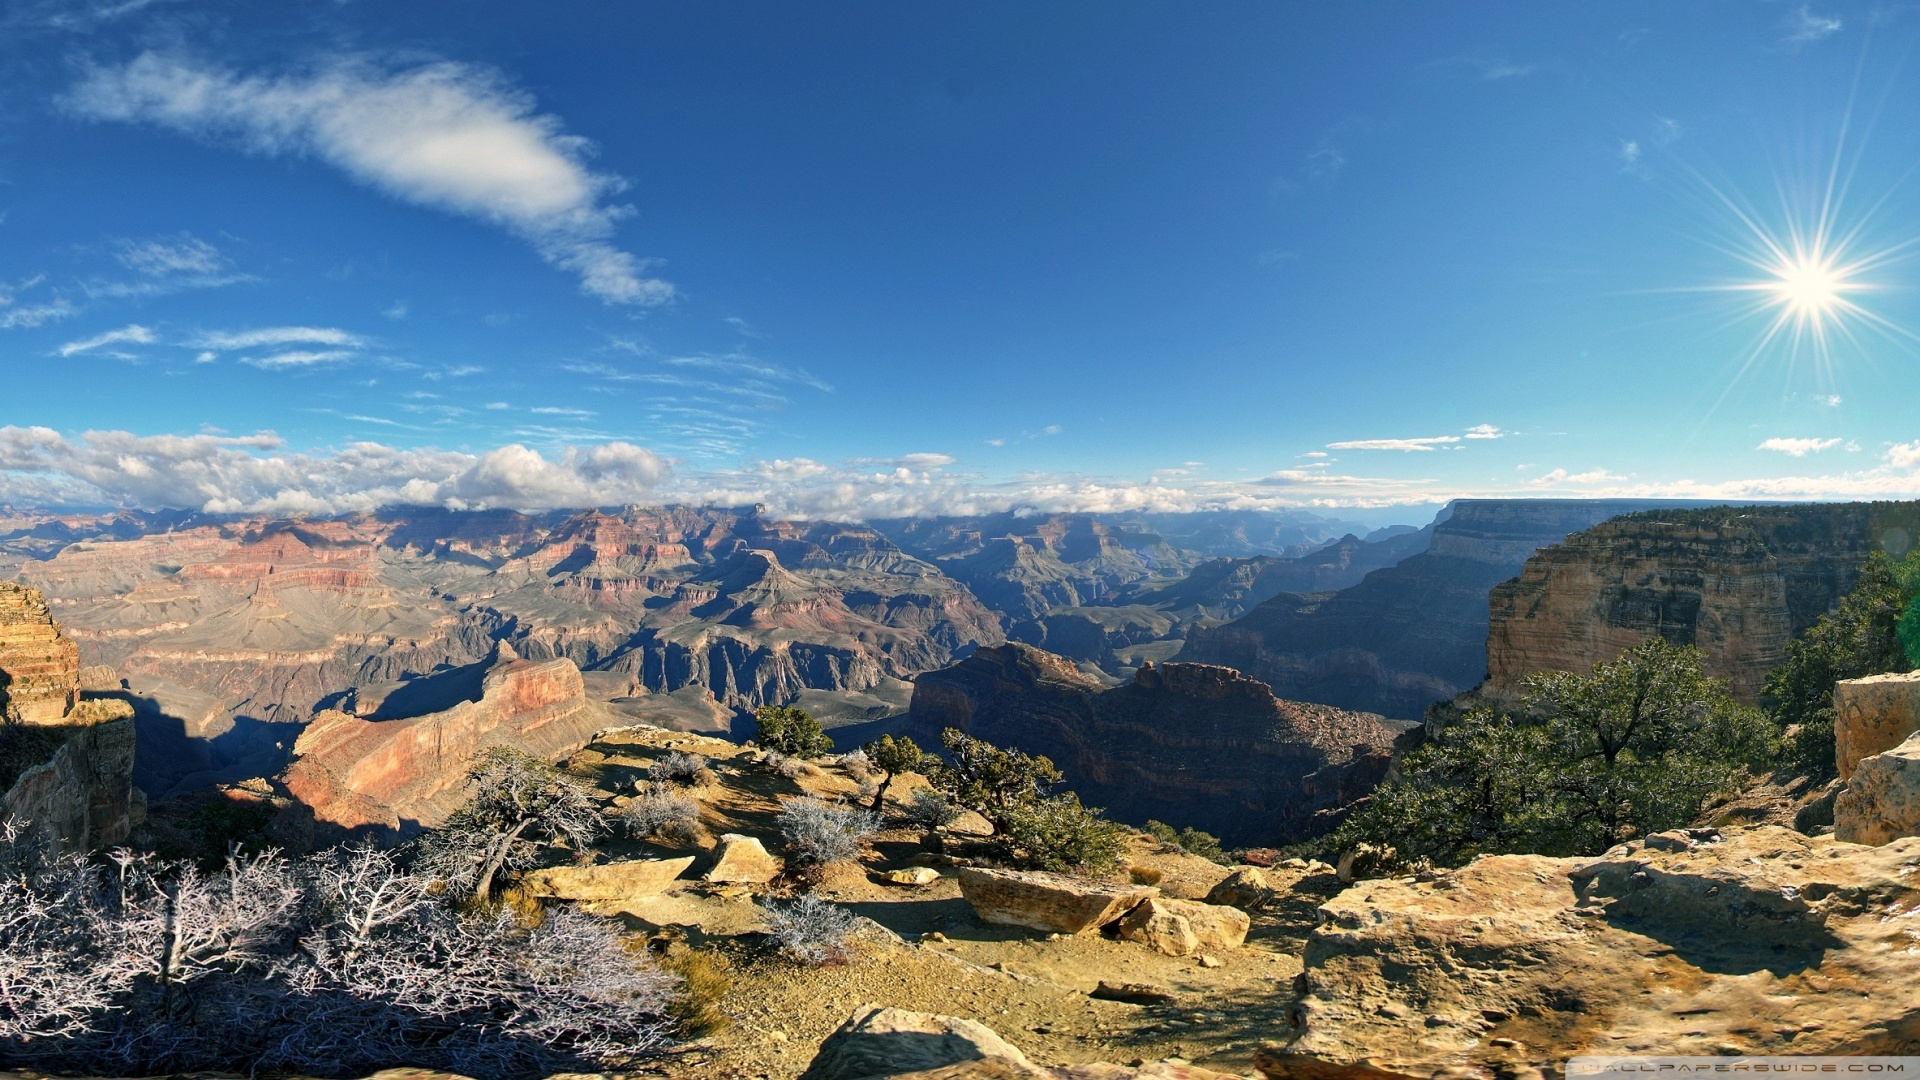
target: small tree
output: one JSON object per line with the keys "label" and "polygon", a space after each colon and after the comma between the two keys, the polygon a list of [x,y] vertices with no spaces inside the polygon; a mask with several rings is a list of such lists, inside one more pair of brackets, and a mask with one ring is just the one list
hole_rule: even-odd
{"label": "small tree", "polygon": [[879,739],[865,745],[864,751],[871,767],[880,770],[883,776],[868,808],[876,812],[881,810],[886,792],[896,774],[904,772],[920,772],[928,767],[927,756],[910,738],[904,736],[896,740],[890,735],[882,735]]}
{"label": "small tree", "polygon": [[477,758],[467,774],[473,793],[468,802],[449,817],[443,828],[426,836],[420,844],[420,867],[441,877],[451,888],[469,891],[474,902],[487,900],[500,873],[531,867],[543,845],[563,842],[576,850],[584,850],[600,832],[601,820],[592,793],[550,763],[507,747],[495,747]]}
{"label": "small tree", "polygon": [[1032,756],[1016,750],[1006,750],[948,727],[942,734],[942,742],[949,753],[949,760],[931,767],[929,778],[935,786],[951,795],[960,805],[978,812],[999,832],[1006,832],[1011,813],[1025,803],[1044,797],[1051,786],[1062,779],[1061,773],[1046,756]]}
{"label": "small tree", "polygon": [[1150,819],[1145,824],[1144,831],[1153,836],[1162,846],[1171,848],[1212,861],[1224,863],[1228,861],[1218,837],[1193,827],[1177,830],[1166,823]]}
{"label": "small tree", "polygon": [[818,720],[799,707],[765,706],[755,712],[758,729],[756,740],[761,747],[779,754],[806,759],[815,758],[831,753],[834,748],[833,740],[825,734]]}
{"label": "small tree", "polygon": [[1083,807],[1077,795],[1070,792],[1057,797],[1029,799],[1013,807],[1006,815],[1007,823],[1001,839],[1002,851],[1009,859],[1031,868],[1059,872],[1098,872],[1111,868],[1126,849],[1127,829],[1103,818],[1099,809]]}

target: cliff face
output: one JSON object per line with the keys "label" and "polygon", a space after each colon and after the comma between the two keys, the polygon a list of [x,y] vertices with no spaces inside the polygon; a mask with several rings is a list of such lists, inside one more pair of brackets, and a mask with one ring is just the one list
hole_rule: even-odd
{"label": "cliff face", "polygon": [[935,746],[940,731],[949,726],[996,744],[1047,755],[1066,773],[1065,786],[1118,819],[1138,824],[1150,818],[1204,829],[1234,843],[1278,843],[1303,838],[1327,826],[1315,813],[1335,810],[1370,790],[1383,774],[1393,733],[1375,716],[1280,700],[1263,684],[1225,668],[1190,664],[1144,665],[1129,683],[1109,689],[1085,677],[1067,660],[1022,644],[982,649],[952,668],[921,675],[915,683],[909,727]]}
{"label": "cliff face", "polygon": [[1822,615],[1850,588],[1859,566],[1873,550],[1892,544],[1900,552],[1912,543],[1920,516],[1920,502],[1651,511],[1600,524],[1530,558],[1519,576],[1491,591],[1485,696],[1498,701],[1517,699],[1524,676],[1542,670],[1579,671],[1613,658],[1651,635],[1700,648],[1708,673],[1727,680],[1741,701],[1757,701],[1767,671],[1783,660],[1788,642]]}
{"label": "cliff face", "polygon": [[525,661],[504,644],[482,680],[478,700],[461,701],[449,709],[407,718],[376,720],[335,710],[324,711],[301,733],[293,748],[294,760],[279,778],[287,793],[310,811],[321,831],[367,831],[388,838],[440,823],[465,798],[466,766],[477,755],[495,746],[509,746],[543,758],[559,757],[585,744],[594,732],[612,724],[611,713],[586,696],[579,669],[569,660]]}
{"label": "cliff face", "polygon": [[1533,551],[1613,516],[1647,508],[1647,502],[1552,500],[1461,500],[1433,527],[1428,549],[1368,575],[1358,584],[1332,593],[1276,595],[1233,622],[1192,631],[1176,660],[1231,666],[1269,684],[1278,696],[1419,720],[1428,704],[1455,696],[1481,682],[1486,673],[1487,595],[1493,586],[1519,572]]}
{"label": "cliff face", "polygon": [[5,713],[5,727],[0,727],[0,769],[6,773],[4,794],[0,794],[0,816],[22,824],[52,850],[80,850],[124,840],[136,822],[140,806],[132,785],[135,743],[132,710],[120,700],[82,699],[77,647],[60,632],[39,592],[0,581],[0,711]]}

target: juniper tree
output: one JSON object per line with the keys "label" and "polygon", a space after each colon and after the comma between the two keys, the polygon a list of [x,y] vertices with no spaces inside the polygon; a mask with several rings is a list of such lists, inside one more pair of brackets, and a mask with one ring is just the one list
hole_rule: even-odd
{"label": "juniper tree", "polygon": [[495,747],[477,758],[467,773],[472,792],[467,802],[449,817],[442,828],[425,836],[419,846],[421,868],[443,880],[450,888],[466,892],[476,902],[488,899],[501,872],[530,868],[544,845],[564,843],[576,850],[584,850],[600,832],[601,818],[591,792],[550,763],[511,748]]}

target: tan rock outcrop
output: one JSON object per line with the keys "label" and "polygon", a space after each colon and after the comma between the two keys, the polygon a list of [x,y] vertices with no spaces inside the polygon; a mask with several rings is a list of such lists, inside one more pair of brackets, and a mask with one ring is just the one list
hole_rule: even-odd
{"label": "tan rock outcrop", "polygon": [[1839,681],[1834,688],[1836,762],[1841,780],[1848,780],[1861,759],[1892,749],[1920,729],[1920,671],[1898,674],[1886,674]]}
{"label": "tan rock outcrop", "polygon": [[1233,872],[1210,890],[1204,899],[1209,904],[1230,906],[1246,911],[1256,910],[1270,902],[1276,896],[1276,890],[1260,868],[1251,866],[1236,867]]}
{"label": "tan rock outcrop", "polygon": [[769,854],[758,838],[742,834],[723,834],[715,853],[714,865],[702,878],[712,883],[764,884],[773,880],[784,870],[783,861]]}
{"label": "tan rock outcrop", "polygon": [[996,1059],[1032,1069],[1033,1063],[1016,1047],[979,1022],[963,1018],[868,1005],[859,1008],[825,1040],[799,1080],[858,1080],[891,1076],[972,1061]]}
{"label": "tan rock outcrop", "polygon": [[1136,942],[1164,955],[1178,957],[1193,955],[1200,951],[1201,944],[1188,919],[1173,910],[1168,901],[1150,899],[1140,903],[1121,917],[1115,925],[1118,936],[1123,940]]}
{"label": "tan rock outcrop", "polygon": [[664,891],[694,863],[694,855],[671,859],[635,860],[594,865],[553,867],[531,871],[522,878],[523,885],[533,896],[573,901],[609,902],[616,906],[620,902],[654,896]]}
{"label": "tan rock outcrop", "polygon": [[963,867],[958,874],[962,894],[983,922],[1069,934],[1091,932],[1111,923],[1144,900],[1158,896],[1158,889],[1150,886],[1106,885],[1051,873]]}
{"label": "tan rock outcrop", "polygon": [[77,647],[55,623],[44,597],[39,591],[16,583],[0,581],[0,721],[33,725],[59,725],[79,700],[79,657]]}
{"label": "tan rock outcrop", "polygon": [[1833,806],[1835,840],[1877,846],[1899,838],[1920,835],[1920,732],[1894,747],[1860,759],[1845,787],[1838,793]]}
{"label": "tan rock outcrop", "polygon": [[371,829],[380,833],[405,832],[417,826],[437,826],[465,798],[466,768],[474,757],[495,746],[510,746],[539,757],[555,759],[586,744],[594,732],[610,726],[607,708],[585,697],[580,672],[571,660],[525,661],[503,642],[483,680],[481,697],[440,712],[395,720],[373,720],[336,711],[322,713],[302,732],[294,746],[295,759],[280,778],[288,793],[311,811],[317,824],[345,830]]}
{"label": "tan rock outcrop", "polygon": [[1661,847],[1631,843],[1596,859],[1489,856],[1430,881],[1382,880],[1359,882],[1328,902],[1304,952],[1303,997],[1289,1010],[1290,1040],[1255,1059],[1268,1077],[1417,1077],[1500,1074],[1523,1065],[1546,1068],[1578,1053],[1658,1053],[1688,1055],[1905,1053],[1920,1043],[1920,952],[1890,924],[1920,906],[1920,883],[1909,870],[1920,857],[1920,837],[1871,848],[1768,825],[1725,834],[1668,834]]}

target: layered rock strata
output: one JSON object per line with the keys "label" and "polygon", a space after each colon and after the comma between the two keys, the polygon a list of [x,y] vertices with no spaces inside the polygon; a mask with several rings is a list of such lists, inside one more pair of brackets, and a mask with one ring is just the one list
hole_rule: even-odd
{"label": "layered rock strata", "polygon": [[1488,590],[1517,573],[1537,550],[1616,515],[1647,508],[1648,502],[1589,500],[1459,500],[1433,525],[1428,549],[1368,575],[1356,585],[1331,593],[1281,593],[1224,625],[1193,629],[1175,660],[1230,666],[1267,683],[1282,698],[1317,702],[1409,720],[1421,719],[1428,704],[1453,697],[1479,684],[1487,673]]}
{"label": "layered rock strata", "polygon": [[587,698],[579,669],[569,660],[532,661],[521,659],[503,642],[482,682],[480,698],[425,715],[379,721],[334,710],[323,712],[302,732],[293,748],[294,759],[279,779],[288,794],[306,808],[321,832],[343,831],[389,837],[440,824],[465,798],[467,766],[479,755],[494,746],[509,746],[541,758],[557,758],[586,744],[595,731],[609,727],[612,715],[603,704]]}
{"label": "layered rock strata", "polygon": [[58,724],[79,701],[79,659],[77,646],[55,624],[48,606],[39,591],[11,582],[0,582],[0,722],[31,725]]}
{"label": "layered rock strata", "polygon": [[1878,548],[1904,554],[1920,528],[1920,503],[1861,503],[1650,511],[1597,525],[1531,557],[1518,578],[1491,591],[1485,698],[1505,702],[1519,698],[1521,680],[1537,671],[1583,671],[1654,635],[1700,649],[1708,674],[1727,680],[1737,698],[1757,702],[1767,672],[1784,658],[1787,644],[1831,608],[1852,585],[1860,565]]}
{"label": "layered rock strata", "polygon": [[1151,818],[1203,829],[1235,843],[1267,843],[1303,837],[1327,828],[1332,818],[1315,814],[1336,810],[1371,790],[1384,774],[1393,733],[1377,716],[1276,699],[1266,685],[1227,668],[1194,664],[1145,665],[1127,684],[1108,689],[1062,658],[1019,643],[983,649],[954,667],[922,675],[916,680],[908,727],[932,746],[945,728],[1053,759],[1066,775],[1064,786],[1118,819],[1139,824]]}
{"label": "layered rock strata", "polygon": [[1839,681],[1834,688],[1836,761],[1840,779],[1849,780],[1862,759],[1894,748],[1920,729],[1920,671]]}
{"label": "layered rock strata", "polygon": [[1844,788],[1838,792],[1833,805],[1834,838],[1848,842],[1878,846],[1899,838],[1920,835],[1920,734],[1914,734],[1897,745],[1858,760]]}
{"label": "layered rock strata", "polygon": [[1907,933],[1889,927],[1920,905],[1911,867],[1920,857],[1920,838],[1872,849],[1769,825],[1724,835],[1707,830],[1658,834],[1591,860],[1494,855],[1432,878],[1359,882],[1323,906],[1323,924],[1309,936],[1287,1041],[1255,1059],[1271,1079],[1362,1075],[1383,1080],[1441,1075],[1506,1075],[1525,1065],[1549,1070],[1576,1054],[1859,1055],[1907,1053],[1920,1043],[1920,956]]}

